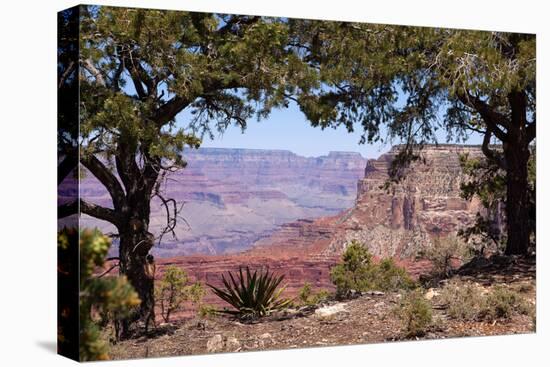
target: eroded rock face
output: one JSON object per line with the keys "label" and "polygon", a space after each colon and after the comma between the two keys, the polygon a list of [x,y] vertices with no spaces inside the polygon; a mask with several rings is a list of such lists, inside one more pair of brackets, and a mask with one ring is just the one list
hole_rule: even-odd
{"label": "eroded rock face", "polygon": [[[364,177],[357,182],[357,196],[354,206],[336,216],[319,218],[307,221],[298,221],[284,225],[270,235],[257,242],[251,251],[253,253],[300,253],[311,255],[339,256],[351,240],[357,240],[367,245],[371,253],[377,258],[392,257],[408,262],[422,249],[433,245],[436,238],[455,234],[459,229],[471,226],[478,211],[485,215],[484,209],[478,200],[467,201],[461,198],[460,186],[468,179],[462,172],[460,164],[460,156],[466,154],[471,158],[482,157],[480,146],[446,145],[427,146],[421,151],[419,160],[412,163],[405,173],[403,181],[388,188],[383,187],[387,181],[391,164],[400,147],[395,147],[377,159],[369,160],[366,165]],[[493,213],[500,221],[503,215],[497,211]]]}
{"label": "eroded rock face", "polygon": [[365,177],[358,182],[357,198],[354,208],[343,216],[339,229],[324,252],[326,254],[341,253],[348,242],[355,239],[366,244],[375,256],[406,258],[414,256],[421,247],[431,244],[435,237],[444,237],[472,224],[476,214],[483,209],[478,200],[466,201],[460,197],[460,185],[468,179],[462,172],[459,157],[463,154],[468,154],[470,158],[483,156],[479,146],[442,145],[425,147],[421,152],[419,161],[413,162],[407,170],[403,180],[389,189],[384,188],[391,163],[400,148],[395,146],[391,151],[377,159],[368,161],[365,171]]}

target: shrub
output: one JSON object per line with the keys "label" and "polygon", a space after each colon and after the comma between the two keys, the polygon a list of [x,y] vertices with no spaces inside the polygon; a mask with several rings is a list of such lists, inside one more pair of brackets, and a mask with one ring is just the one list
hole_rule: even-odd
{"label": "shrub", "polygon": [[312,291],[311,284],[307,281],[300,290],[298,297],[302,303],[302,304],[307,305],[315,305],[328,299],[331,294],[326,290],[321,290],[316,293]]}
{"label": "shrub", "polygon": [[389,291],[403,289],[411,289],[415,287],[415,283],[409,276],[405,270],[397,266],[392,259],[384,259],[379,264],[375,264],[372,259],[372,255],[368,251],[363,245],[356,241],[352,241],[347,247],[342,256],[342,263],[335,266],[331,269],[330,277],[332,282],[337,286],[336,292],[337,298],[344,298],[348,296],[351,290],[362,291],[372,290]]}
{"label": "shrub", "polygon": [[314,293],[313,300],[314,304],[318,304],[327,300],[328,300],[330,296],[330,292],[324,289],[321,289],[320,291],[315,294]]}
{"label": "shrub", "polygon": [[244,275],[242,267],[235,276],[230,271],[228,274],[229,280],[223,274],[221,279],[226,289],[221,289],[209,284],[208,285],[218,297],[230,304],[235,310],[226,309],[218,311],[224,313],[234,315],[244,319],[261,317],[269,315],[273,311],[287,308],[290,304],[292,300],[282,298],[281,295],[285,287],[279,287],[285,275],[276,276],[268,270],[258,273],[257,269],[252,274],[247,266]]}
{"label": "shrub", "polygon": [[508,319],[516,314],[533,315],[534,307],[517,292],[509,289],[502,285],[497,285],[491,290],[484,292],[481,287],[469,282],[465,283],[458,281],[453,281],[443,288],[440,296],[443,303],[447,305],[447,314],[452,318],[462,320],[473,321],[480,320],[493,321],[499,319]]}
{"label": "shrub", "polygon": [[492,320],[502,318],[507,319],[516,314],[531,315],[533,312],[533,306],[518,293],[507,288],[501,285],[498,285],[487,295],[485,304],[484,315],[485,319]]}
{"label": "shrub", "polygon": [[454,280],[448,283],[442,290],[440,296],[441,302],[447,306],[447,314],[452,318],[461,320],[472,321],[478,319],[483,311],[484,301],[481,290],[478,286],[470,282],[462,282]]}
{"label": "shrub", "polygon": [[394,311],[401,321],[403,331],[407,337],[415,337],[424,335],[426,331],[432,324],[432,308],[429,302],[425,299],[421,290],[420,289],[416,289],[403,294],[401,300],[394,310]]}
{"label": "shrub", "polygon": [[[76,269],[68,263],[76,259],[65,255],[73,253],[80,257],[79,269],[80,273],[79,280],[79,288],[80,292],[79,301],[80,314],[79,319],[79,348],[81,361],[89,361],[109,359],[107,341],[101,338],[101,326],[107,323],[106,317],[115,313],[123,317],[127,315],[141,303],[137,294],[124,276],[101,277],[93,273],[96,269],[104,266],[105,258],[111,244],[110,240],[97,230],[88,230],[64,229],[58,233],[58,250],[61,262],[58,270],[63,276],[64,271],[71,269],[72,274]],[[76,244],[79,252],[74,252]],[[62,343],[64,335],[60,335]],[[77,273],[69,275],[76,277]]]}
{"label": "shrub", "polygon": [[198,309],[198,315],[202,318],[206,318],[210,317],[215,316],[217,312],[215,307],[211,305],[207,304],[201,304]]}
{"label": "shrub", "polygon": [[374,266],[372,285],[373,290],[389,291],[403,289],[411,289],[415,287],[415,282],[410,277],[404,268],[397,266],[392,258],[387,258],[380,261],[380,263]]}
{"label": "shrub", "polygon": [[309,304],[310,299],[312,294],[311,285],[309,282],[306,282],[300,290],[298,297],[303,304]]}
{"label": "shrub", "polygon": [[449,236],[442,239],[437,238],[432,246],[422,251],[421,255],[431,261],[433,267],[432,271],[435,276],[440,277],[447,277],[452,274],[453,268],[453,260],[457,260],[461,262],[466,261],[471,255],[469,249],[463,240],[455,236]]}
{"label": "shrub", "polygon": [[175,311],[179,310],[185,301],[190,301],[194,303],[199,303],[205,293],[205,291],[200,282],[189,284],[189,279],[187,273],[182,269],[172,265],[166,268],[162,279],[157,284],[155,288],[155,297],[160,306],[161,314],[165,322],[169,322],[171,316]]}

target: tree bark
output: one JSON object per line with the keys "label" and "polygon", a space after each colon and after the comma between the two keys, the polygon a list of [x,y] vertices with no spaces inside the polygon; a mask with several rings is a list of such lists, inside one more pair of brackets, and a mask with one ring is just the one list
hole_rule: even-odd
{"label": "tree bark", "polygon": [[124,225],[124,227],[119,229],[120,239],[119,249],[120,265],[120,274],[126,276],[138,295],[141,301],[139,308],[131,315],[127,318],[122,320],[122,339],[130,335],[130,328],[131,324],[139,320],[143,321],[147,330],[150,322],[154,322],[155,317],[154,312],[154,277],[149,273],[148,268],[152,261],[152,257],[149,252],[153,245],[154,241],[153,235],[147,231],[147,224],[148,220],[133,218]]}
{"label": "tree bark", "polygon": [[507,238],[507,244],[505,252],[508,255],[525,255],[528,251],[530,238],[529,217],[529,210],[530,206],[528,188],[528,162],[530,154],[529,150],[527,146],[516,146],[507,144],[504,152],[508,168],[507,173],[507,193],[506,204]]}
{"label": "tree bark", "polygon": [[524,255],[528,253],[530,237],[529,218],[530,211],[528,173],[528,163],[530,155],[529,146],[529,140],[526,117],[526,97],[524,92],[520,91],[514,91],[509,94],[508,98],[511,108],[511,122],[507,134],[507,138],[503,143],[503,148],[506,165],[506,171],[507,189],[506,196],[507,244],[505,252],[508,255]]}

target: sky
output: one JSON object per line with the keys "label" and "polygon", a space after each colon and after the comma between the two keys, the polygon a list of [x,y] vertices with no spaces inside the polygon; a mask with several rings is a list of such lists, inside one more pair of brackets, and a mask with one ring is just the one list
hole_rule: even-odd
{"label": "sky", "polygon": [[[311,157],[326,155],[331,151],[346,151],[359,152],[364,158],[376,158],[390,149],[391,144],[359,144],[362,130],[358,129],[353,133],[348,133],[344,126],[337,129],[324,129],[312,127],[301,112],[296,104],[291,104],[287,109],[274,109],[269,117],[258,122],[256,118],[252,118],[248,121],[247,128],[243,134],[239,127],[231,126],[221,135],[216,132],[213,141],[205,136],[201,147],[236,148],[261,149],[277,149],[288,150],[302,156]],[[176,118],[178,125],[185,125],[185,121],[190,115],[182,113]],[[473,136],[465,143],[470,144],[481,144],[482,139],[478,136]],[[445,133],[441,132],[438,137],[438,143],[445,143]]]}

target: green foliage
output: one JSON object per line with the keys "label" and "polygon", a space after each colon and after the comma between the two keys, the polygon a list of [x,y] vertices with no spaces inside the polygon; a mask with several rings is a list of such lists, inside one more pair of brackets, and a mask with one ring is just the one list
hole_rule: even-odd
{"label": "green foliage", "polygon": [[452,318],[461,320],[472,321],[478,319],[483,312],[484,304],[484,297],[482,293],[482,289],[476,284],[469,282],[462,282],[454,280],[445,285],[445,286],[441,291],[440,297],[440,301],[447,306],[447,314]]}
{"label": "green foliage", "polygon": [[329,298],[330,294],[327,290],[321,290],[317,292],[313,292],[310,282],[305,282],[303,287],[300,289],[298,297],[302,304],[307,305],[315,305],[321,303]]}
{"label": "green foliage", "polygon": [[217,314],[217,310],[214,306],[206,304],[201,304],[198,309],[198,315],[202,318],[208,318],[216,315]]}
{"label": "green foliage", "polygon": [[172,265],[166,267],[163,277],[155,286],[155,298],[160,307],[161,315],[165,322],[169,322],[171,314],[180,309],[184,302],[190,301],[196,304],[200,302],[205,294],[205,290],[200,282],[189,284],[189,279],[187,273],[182,269],[176,266]]}
{"label": "green foliage", "polygon": [[124,277],[113,276],[101,278],[94,274],[94,270],[104,265],[105,257],[111,244],[109,239],[101,234],[98,230],[84,230],[79,233],[75,230],[63,229],[58,235],[58,247],[65,248],[72,243],[79,243],[80,261],[80,295],[79,299],[80,315],[80,359],[84,361],[103,360],[108,358],[108,343],[101,338],[101,330],[99,325],[105,323],[104,316],[114,314],[121,316],[129,314],[140,302],[137,294]]}
{"label": "green foliage", "polygon": [[[495,110],[508,113],[511,107],[507,98],[510,92],[524,90],[528,97],[527,113],[534,113],[535,101],[535,88],[536,40],[534,35],[434,28],[394,26],[360,23],[324,22],[305,20],[290,20],[290,31],[309,65],[315,67],[317,77],[323,84],[323,89],[313,82],[309,88],[303,88],[298,99],[303,110],[314,126],[329,127],[343,125],[352,132],[359,127],[363,130],[362,143],[396,138],[412,144],[434,141],[437,128],[446,128],[449,139],[463,140],[473,129],[482,130],[486,128],[486,118],[466,96],[482,96],[485,103]],[[442,109],[446,114],[440,119]],[[405,98],[398,98],[401,93]]]}
{"label": "green foliage", "polygon": [[362,244],[356,241],[352,241],[346,248],[342,256],[342,263],[335,266],[331,269],[330,276],[331,280],[337,287],[336,294],[338,298],[346,298],[351,290],[360,291],[374,290],[387,291],[402,289],[409,289],[414,288],[415,284],[404,269],[397,266],[392,258],[384,259],[377,264],[373,262],[372,256]]}
{"label": "green foliage", "polygon": [[489,320],[501,319],[507,319],[515,314],[528,315],[532,315],[534,312],[534,307],[518,293],[502,285],[496,285],[493,289],[487,296],[485,310],[485,318]]}
{"label": "green foliage", "polygon": [[481,286],[468,282],[453,281],[448,284],[442,289],[440,297],[441,302],[447,306],[447,314],[451,317],[455,319],[470,321],[481,321],[479,320],[493,321],[499,319],[508,319],[514,315],[520,314],[533,316],[534,308],[521,294],[502,285],[497,285],[489,290],[484,290]]}
{"label": "green foliage", "polygon": [[461,263],[468,260],[471,256],[471,252],[470,250],[464,241],[456,236],[448,236],[444,238],[436,238],[431,246],[425,249],[421,252],[420,256],[424,257],[431,261],[433,267],[432,270],[433,275],[440,277],[447,277],[452,273],[453,267],[453,261],[458,261]]}
{"label": "green foliage", "polygon": [[426,331],[432,324],[432,309],[431,305],[424,297],[421,289],[416,289],[403,294],[399,302],[394,311],[401,321],[403,331],[407,337],[415,337],[424,335]]}
{"label": "green foliage", "polygon": [[305,304],[308,304],[312,294],[311,284],[308,282],[306,282],[300,290],[298,296],[301,302]]}
{"label": "green foliage", "polygon": [[221,289],[209,284],[208,285],[218,297],[225,301],[235,309],[233,310],[224,309],[218,312],[239,316],[244,319],[256,318],[269,315],[272,311],[283,309],[289,306],[291,300],[280,297],[285,288],[279,286],[284,278],[284,275],[277,276],[267,270],[260,272],[256,270],[252,273],[247,266],[244,275],[242,267],[235,276],[230,272],[228,273],[229,279],[222,275],[222,279],[225,289]]}
{"label": "green foliage", "polygon": [[416,287],[415,282],[410,277],[404,268],[397,266],[392,258],[381,259],[380,263],[376,264],[375,265],[372,277],[373,277],[374,290],[389,291],[393,291],[401,289],[411,289]]}
{"label": "green foliage", "polygon": [[331,269],[330,276],[331,281],[335,284],[337,288],[336,293],[337,297],[346,297],[350,290],[362,291],[373,288],[371,274],[373,265],[372,262],[372,256],[365,247],[356,241],[352,241],[346,248],[342,256],[343,262],[335,266]]}
{"label": "green foliage", "polygon": [[[203,134],[212,135],[212,128],[222,131],[233,123],[245,128],[248,119],[255,114],[259,117],[266,117],[272,108],[284,106],[288,103],[286,95],[298,81],[307,86],[307,73],[301,60],[288,49],[289,35],[288,25],[281,19],[165,10],[83,6],[82,10],[81,43],[82,72],[81,113],[81,131],[86,153],[101,151],[108,155],[115,154],[118,144],[126,143],[151,157],[164,158],[182,166],[181,152],[184,146],[197,147]],[[174,120],[176,114],[185,109],[190,112],[191,119],[178,128]]]}
{"label": "green foliage", "polygon": [[79,290],[78,267],[79,245],[78,230],[75,228],[65,228],[58,232],[57,261],[57,284],[58,288],[57,297],[58,319],[57,338],[58,350],[60,354],[74,359],[78,359],[79,345],[79,329],[75,326],[79,321]]}

